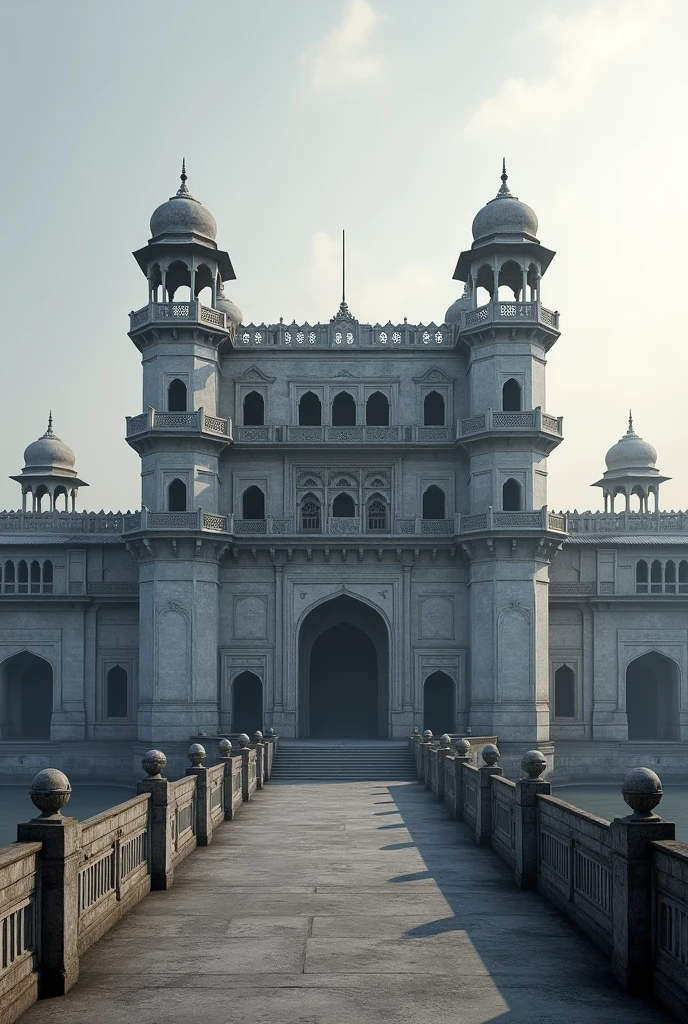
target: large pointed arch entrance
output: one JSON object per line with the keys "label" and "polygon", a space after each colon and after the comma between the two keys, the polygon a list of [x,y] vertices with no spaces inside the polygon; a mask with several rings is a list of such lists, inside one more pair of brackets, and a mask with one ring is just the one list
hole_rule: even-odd
{"label": "large pointed arch entrance", "polygon": [[679,740],[679,669],[677,663],[668,657],[656,651],[651,651],[629,662],[626,673],[626,705],[629,740]]}
{"label": "large pointed arch entrance", "polygon": [[49,740],[53,703],[53,668],[45,659],[24,650],[0,664],[0,738],[15,740]]}
{"label": "large pointed arch entrance", "polygon": [[299,633],[299,736],[318,738],[366,738],[387,737],[389,732],[389,647],[387,626],[380,614],[366,604],[347,595],[342,595],[318,606],[305,617]]}

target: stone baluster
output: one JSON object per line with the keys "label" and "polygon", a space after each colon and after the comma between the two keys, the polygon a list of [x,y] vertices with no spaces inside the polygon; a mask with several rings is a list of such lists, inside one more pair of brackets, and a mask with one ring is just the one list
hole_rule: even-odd
{"label": "stone baluster", "polygon": [[265,732],[266,752],[266,778],[267,782],[271,778],[274,759],[277,747],[277,736],[275,730],[271,727]]}
{"label": "stone baluster", "polygon": [[218,749],[217,762],[224,764],[224,820],[232,820],[234,816],[233,807],[233,769],[232,746],[231,741],[226,738],[222,738],[218,745]]}
{"label": "stone baluster", "polygon": [[498,749],[494,744],[486,744],[482,750],[482,757],[485,764],[479,767],[477,806],[477,812],[475,826],[475,842],[481,846],[490,845],[492,833],[492,790],[491,775],[502,775],[502,768],[496,765],[501,755]]}
{"label": "stone baluster", "polygon": [[195,802],[196,824],[196,837],[198,846],[206,846],[211,843],[213,830],[210,801],[210,792],[208,784],[208,768],[202,764],[207,755],[204,747],[199,743],[194,743],[189,747],[188,756],[192,766],[185,769],[185,776],[196,775],[196,797]]}
{"label": "stone baluster", "polygon": [[137,794],[150,793],[149,830],[149,843],[151,874],[151,889],[156,890],[165,890],[171,886],[174,874],[172,863],[174,853],[169,822],[169,781],[161,775],[167,764],[167,757],[162,751],[153,749],[148,751],[144,756],[141,763],[147,777],[137,784]]}
{"label": "stone baluster", "polygon": [[258,789],[263,789],[265,778],[265,763],[266,749],[263,740],[263,733],[258,729],[253,736],[253,744],[256,754],[256,781]]}
{"label": "stone baluster", "polygon": [[71,786],[67,776],[55,768],[47,768],[36,775],[32,783],[30,794],[32,802],[42,812],[38,817],[17,826],[17,840],[21,842],[41,842],[42,848],[38,861],[36,895],[40,933],[38,944],[40,951],[37,965],[39,998],[63,995],[76,983],[79,973],[77,942],[78,873],[81,841],[81,825],[76,819],[62,816],[61,811],[71,797]]}
{"label": "stone baluster", "polygon": [[239,753],[242,757],[242,795],[244,803],[250,801],[252,796],[250,784],[250,756],[251,752],[250,745],[250,738],[246,733],[241,733],[238,738],[240,749]]}
{"label": "stone baluster", "polygon": [[613,936],[612,971],[618,982],[631,994],[648,997],[652,992],[653,951],[652,946],[652,872],[653,866],[652,841],[675,840],[675,824],[663,819],[653,812],[663,796],[662,782],[653,770],[639,766],[628,773],[622,787],[623,798],[633,812],[630,816],[613,818],[610,828],[612,848]]}
{"label": "stone baluster", "polygon": [[444,803],[445,781],[445,759],[451,752],[451,737],[446,733],[440,737],[439,748],[437,751],[437,765],[436,770],[437,774],[436,795],[438,802]]}
{"label": "stone baluster", "polygon": [[454,799],[453,815],[456,820],[464,820],[464,778],[463,765],[472,765],[472,758],[470,754],[470,744],[467,739],[463,738],[456,741],[454,757],[455,765],[455,776]]}
{"label": "stone baluster", "polygon": [[433,739],[433,734],[431,730],[427,729],[422,733],[422,743],[419,749],[419,758],[418,775],[421,782],[426,782],[428,775],[429,761],[428,752],[432,745]]}
{"label": "stone baluster", "polygon": [[524,755],[520,766],[527,776],[516,783],[515,802],[515,878],[519,887],[526,889],[533,889],[537,887],[538,856],[538,835],[539,831],[537,794],[551,794],[551,784],[540,778],[547,766],[543,753],[537,750],[530,750]]}

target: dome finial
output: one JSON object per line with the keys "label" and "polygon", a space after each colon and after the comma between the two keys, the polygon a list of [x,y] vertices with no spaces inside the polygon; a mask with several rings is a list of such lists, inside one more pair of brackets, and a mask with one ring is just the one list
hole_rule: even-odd
{"label": "dome finial", "polygon": [[634,433],[633,422],[632,411],[633,410],[629,409],[629,420],[628,433],[630,434]]}
{"label": "dome finial", "polygon": [[46,432],[48,436],[52,436],[53,432],[52,426],[53,422],[52,411],[50,408],[49,412],[48,425],[47,432]]}
{"label": "dome finial", "polygon": [[183,158],[182,164],[182,168],[180,176],[181,184],[177,192],[177,196],[190,197],[190,192],[186,184],[187,178],[185,167],[185,158]]}
{"label": "dome finial", "polygon": [[501,184],[497,196],[506,196],[510,197],[511,195],[509,188],[507,184],[508,176],[506,169],[505,157],[503,157],[501,179]]}

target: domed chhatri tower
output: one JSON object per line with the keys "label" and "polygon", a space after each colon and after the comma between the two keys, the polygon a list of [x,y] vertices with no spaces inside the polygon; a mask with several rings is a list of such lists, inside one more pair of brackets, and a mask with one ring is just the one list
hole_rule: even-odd
{"label": "domed chhatri tower", "polygon": [[475,216],[472,227],[473,245],[459,256],[454,278],[465,283],[464,297],[447,312],[456,325],[458,344],[467,357],[468,411],[460,426],[460,442],[468,457],[469,522],[482,532],[463,546],[470,560],[471,725],[483,735],[494,733],[519,743],[549,739],[549,689],[546,643],[548,627],[547,580],[550,559],[561,542],[564,523],[547,512],[547,456],[562,440],[562,419],[546,415],[545,372],[547,352],[559,337],[558,314],[542,306],[541,281],[554,255],[537,239],[538,221],[533,210],[510,193],[504,162],[499,191]]}
{"label": "domed chhatri tower", "polygon": [[[75,469],[75,454],[53,431],[51,412],[46,432],[40,438],[28,445],[24,453],[24,465],[21,474],[9,477],[21,484],[22,492],[22,511],[42,512],[49,511],[75,511],[78,488],[89,485],[79,478]],[[31,508],[27,509],[29,495],[31,499]]]}
{"label": "domed chhatri tower", "polygon": [[615,511],[615,497],[622,494],[625,504],[623,511],[630,512],[632,496],[637,496],[639,504],[638,511],[649,513],[649,496],[653,495],[654,513],[659,510],[659,485],[672,478],[661,475],[656,465],[657,453],[654,447],[636,434],[633,425],[632,413],[629,412],[629,423],[627,432],[619,441],[610,448],[605,457],[607,469],[600,480],[592,484],[603,489],[605,513]]}
{"label": "domed chhatri tower", "polygon": [[130,316],[130,337],[141,353],[143,369],[143,413],[127,418],[127,442],[141,455],[142,511],[131,540],[140,564],[140,661],[138,735],[144,741],[159,735],[184,738],[194,731],[217,728],[217,598],[219,554],[223,544],[203,529],[219,510],[219,456],[231,440],[228,420],[218,415],[221,354],[230,346],[242,313],[224,294],[223,283],[236,277],[228,254],[217,247],[215,218],[189,191],[184,163],[178,192],[152,213],[149,244],[133,254],[147,280],[148,303]]}

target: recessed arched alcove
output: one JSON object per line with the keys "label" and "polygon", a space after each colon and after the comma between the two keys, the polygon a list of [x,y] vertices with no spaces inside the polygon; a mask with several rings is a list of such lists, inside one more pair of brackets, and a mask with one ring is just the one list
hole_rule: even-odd
{"label": "recessed arched alcove", "polygon": [[299,735],[324,738],[373,738],[388,735],[389,644],[387,626],[381,615],[367,604],[348,595],[341,595],[316,607],[303,620],[299,633]]}
{"label": "recessed arched alcove", "polygon": [[247,670],[239,674],[232,683],[232,732],[245,733],[252,737],[255,732],[263,729],[263,687],[260,678],[254,673]]}
{"label": "recessed arched alcove", "polygon": [[629,740],[677,740],[679,736],[679,669],[675,661],[656,651],[651,651],[629,662],[626,673],[626,705]]}
{"label": "recessed arched alcove", "polygon": [[445,673],[439,670],[434,672],[425,679],[423,690],[423,729],[431,729],[434,735],[441,735],[446,732],[454,732],[456,723],[455,698],[455,689],[453,680]]}
{"label": "recessed arched alcove", "polygon": [[53,667],[44,659],[24,650],[8,659],[0,667],[0,737],[4,739],[49,740],[53,702]]}

